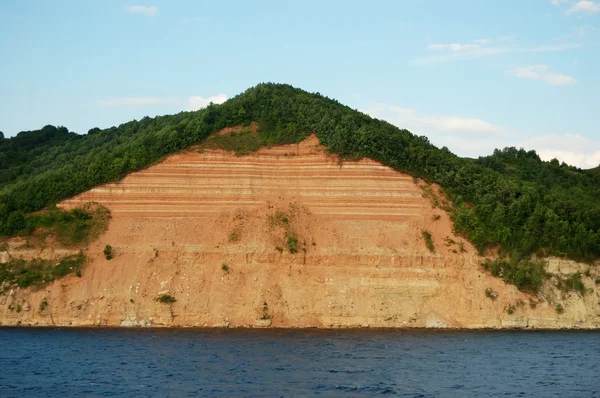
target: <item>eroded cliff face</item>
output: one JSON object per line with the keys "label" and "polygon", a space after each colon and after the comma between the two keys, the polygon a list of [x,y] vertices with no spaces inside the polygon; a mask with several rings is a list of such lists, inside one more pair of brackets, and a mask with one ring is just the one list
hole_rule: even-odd
{"label": "eroded cliff face", "polygon": [[[264,149],[243,158],[219,150],[192,150],[169,157],[160,164],[130,175],[118,183],[101,186],[62,203],[65,208],[96,201],[113,211],[108,231],[84,250],[90,260],[81,277],[69,276],[37,291],[13,289],[0,297],[0,322],[4,325],[117,326],[292,327],[420,327],[477,328],[523,327],[540,328],[600,328],[600,312],[596,266],[583,278],[588,294],[561,293],[548,282],[539,298],[528,295],[484,272],[479,265],[482,260],[468,243],[453,234],[451,221],[445,212],[434,206],[422,183],[371,160],[343,161],[326,154],[314,136],[300,144]],[[53,246],[33,250],[14,240],[0,256],[57,258],[70,250]],[[556,259],[550,261],[549,271],[555,274],[589,271],[587,265]],[[436,252],[428,250],[422,231],[430,231]],[[114,248],[115,258],[106,261],[102,251],[107,243]],[[162,294],[177,299],[173,304],[162,304],[155,299]],[[556,311],[559,303],[565,312]]]}

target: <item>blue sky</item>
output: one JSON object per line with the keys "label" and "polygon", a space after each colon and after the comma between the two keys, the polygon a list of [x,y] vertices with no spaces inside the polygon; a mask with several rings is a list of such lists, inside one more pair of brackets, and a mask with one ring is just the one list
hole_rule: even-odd
{"label": "blue sky", "polygon": [[0,128],[7,136],[51,124],[67,126],[70,130],[85,134],[92,127],[105,128],[139,118],[199,108],[211,100],[219,102],[263,81],[281,82],[321,93],[420,135],[427,135],[434,144],[448,147],[454,152],[468,157],[489,154],[495,147],[514,146],[537,150],[545,159],[556,158],[581,167],[595,167],[600,161],[600,0],[513,0],[509,1],[459,0],[347,0],[343,1],[229,0],[53,0],[1,0],[0,7]]}

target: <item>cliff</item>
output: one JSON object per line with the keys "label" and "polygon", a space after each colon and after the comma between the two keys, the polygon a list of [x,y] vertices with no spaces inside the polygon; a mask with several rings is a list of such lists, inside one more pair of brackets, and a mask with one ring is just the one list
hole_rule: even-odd
{"label": "cliff", "polygon": [[[262,149],[244,157],[220,150],[192,149],[170,156],[156,165],[129,175],[119,182],[100,186],[61,203],[65,209],[96,201],[112,211],[108,230],[84,250],[89,260],[80,277],[70,275],[39,290],[13,288],[0,297],[0,321],[2,325],[78,326],[321,327],[565,328],[600,328],[599,290],[595,282],[600,278],[596,268],[566,260],[550,259],[547,269],[552,275],[538,296],[526,294],[485,272],[480,265],[483,260],[469,243],[454,234],[450,218],[433,202],[444,199],[437,188],[371,160],[348,161],[326,154],[314,135],[299,144]],[[36,249],[28,248],[22,239],[12,238],[0,254],[7,258],[54,258],[79,251],[51,243]],[[564,292],[555,287],[553,279],[580,271],[587,293]],[[102,252],[107,243],[113,247],[114,258],[108,261]],[[429,232],[435,250],[429,249],[423,232]],[[157,301],[160,296],[176,299],[171,304]]]}

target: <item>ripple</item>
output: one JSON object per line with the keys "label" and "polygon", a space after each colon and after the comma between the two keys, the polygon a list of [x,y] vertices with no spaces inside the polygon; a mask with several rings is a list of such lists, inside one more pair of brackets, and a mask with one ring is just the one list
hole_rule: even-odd
{"label": "ripple", "polygon": [[600,333],[594,332],[506,332],[352,331],[281,331],[261,330],[231,331],[183,330],[0,329],[0,396],[32,397],[95,396],[143,397],[148,396],[241,396],[303,396],[319,394],[331,396],[399,395],[409,397],[540,397],[599,396],[600,384],[597,377],[600,364]]}

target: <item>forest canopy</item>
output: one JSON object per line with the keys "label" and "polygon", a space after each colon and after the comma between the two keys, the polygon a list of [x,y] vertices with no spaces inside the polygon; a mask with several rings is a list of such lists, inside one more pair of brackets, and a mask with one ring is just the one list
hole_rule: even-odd
{"label": "forest canopy", "polygon": [[481,252],[492,247],[517,258],[533,254],[566,256],[577,259],[593,260],[600,257],[600,173],[596,170],[581,170],[557,161],[545,162],[534,151],[512,148],[497,150],[491,155],[474,160],[458,157],[445,148],[437,148],[426,138],[368,116],[321,95],[309,93],[288,85],[267,83],[258,85],[220,105],[213,104],[199,111],[142,119],[106,129],[93,128],[87,135],[78,135],[63,127],[46,126],[40,130],[19,133],[16,137],[0,140],[0,234],[12,235],[27,229],[28,214],[100,184],[116,181],[128,173],[146,167],[170,154],[196,144],[223,128],[259,122],[262,143],[271,144],[298,142],[314,131],[330,152],[351,158],[370,157],[398,170],[439,184],[452,201],[451,213],[457,232],[467,237]]}

